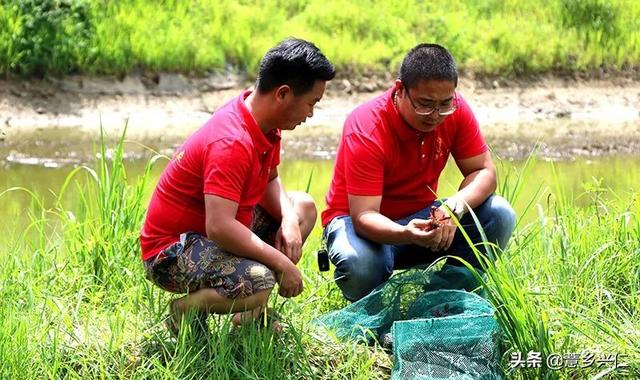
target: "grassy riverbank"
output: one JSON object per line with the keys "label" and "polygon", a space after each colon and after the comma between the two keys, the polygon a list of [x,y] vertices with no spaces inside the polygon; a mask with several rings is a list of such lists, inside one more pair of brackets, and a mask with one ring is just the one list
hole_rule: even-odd
{"label": "grassy riverbank", "polygon": [[[228,317],[210,319],[211,334],[205,343],[196,343],[188,332],[177,341],[171,340],[161,321],[170,295],[151,285],[143,276],[137,240],[150,189],[155,185],[148,169],[135,179],[128,176],[123,163],[123,150],[121,144],[114,149],[100,148],[99,157],[113,157],[72,171],[59,189],[53,189],[54,205],[45,206],[52,194],[33,193],[26,189],[11,189],[0,192],[0,198],[28,196],[32,202],[27,211],[27,229],[5,223],[0,231],[0,246],[5,254],[0,264],[0,378],[143,378],[362,379],[388,378],[392,362],[379,348],[339,342],[314,328],[310,322],[314,317],[345,304],[330,277],[317,271],[313,254],[318,247],[320,230],[316,229],[305,247],[301,266],[306,285],[304,293],[293,301],[274,296],[272,303],[291,326],[284,335],[274,336],[270,331],[230,331]],[[521,220],[509,249],[489,271],[487,289],[498,309],[507,349],[503,360],[507,368],[511,352],[553,354],[585,353],[594,355],[591,367],[559,370],[521,368],[508,373],[509,379],[581,378],[611,370],[615,378],[622,378],[625,370],[630,379],[640,374],[640,288],[638,266],[640,259],[640,200],[636,193],[612,194],[597,181],[584,185],[579,206],[573,195],[561,186],[537,193],[529,164],[515,169],[500,168],[500,193],[512,201],[519,216],[532,209],[538,215],[530,222]],[[314,174],[309,192],[320,200],[327,179]],[[598,364],[605,353],[618,354],[619,364],[628,364],[629,368],[612,370],[613,363]],[[310,173],[296,166],[287,183],[307,183]]]}
{"label": "grassy riverbank", "polygon": [[363,0],[329,2],[317,0],[242,2],[223,0],[174,1],[126,0],[105,2],[94,0],[8,0],[0,3],[0,72],[6,75],[42,76],[74,73],[123,74],[141,70],[195,73],[230,68],[254,74],[259,59],[271,45],[291,34],[314,41],[343,72],[395,71],[402,56],[418,42],[431,41],[448,46],[464,71],[482,74],[517,74],[601,69],[627,70],[640,62],[640,3],[630,0],[550,0],[542,7],[537,1],[436,1],[432,2]]}

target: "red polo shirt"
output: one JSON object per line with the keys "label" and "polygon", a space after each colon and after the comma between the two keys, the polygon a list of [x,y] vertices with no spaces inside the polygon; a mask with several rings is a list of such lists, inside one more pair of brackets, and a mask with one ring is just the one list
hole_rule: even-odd
{"label": "red polo shirt", "polygon": [[380,213],[393,220],[403,218],[424,208],[435,200],[439,177],[445,166],[450,152],[456,160],[469,158],[485,152],[488,148],[480,131],[476,118],[463,98],[458,94],[458,109],[448,117],[432,132],[422,133],[407,125],[400,116],[392,100],[393,88],[380,96],[356,108],[347,118],[338,150],[333,179],[326,197],[327,207],[322,214],[322,225],[326,226],[336,216],[349,215],[348,194],[364,196],[382,196]]}
{"label": "red polo shirt", "polygon": [[179,148],[163,172],[151,199],[140,238],[143,261],[149,259],[165,248],[179,240],[180,234],[191,231],[206,236],[204,194],[216,195],[239,203],[236,219],[248,227],[251,223],[253,207],[261,200],[266,187],[271,169],[276,167],[280,160],[280,130],[275,130],[266,135],[261,130],[243,101],[251,92],[245,92],[217,110],[212,117]]}

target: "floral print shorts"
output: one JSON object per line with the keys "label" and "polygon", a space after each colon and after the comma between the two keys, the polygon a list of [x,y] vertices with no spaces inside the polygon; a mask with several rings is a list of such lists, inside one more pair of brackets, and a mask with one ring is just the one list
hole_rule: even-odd
{"label": "floral print shorts", "polygon": [[[276,282],[274,273],[262,263],[248,259],[236,256],[218,247],[216,243],[197,233],[189,232],[181,234],[179,241],[144,262],[146,277],[160,288],[175,293],[189,293],[204,288],[213,288],[220,294],[230,299],[243,298],[264,290],[273,288]],[[264,241],[273,245],[279,223],[260,206],[255,206],[251,230]]]}

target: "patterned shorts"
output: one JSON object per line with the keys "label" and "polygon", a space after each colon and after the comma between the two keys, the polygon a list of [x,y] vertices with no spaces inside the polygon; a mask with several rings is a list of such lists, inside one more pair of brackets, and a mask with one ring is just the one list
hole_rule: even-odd
{"label": "patterned shorts", "polygon": [[[186,293],[193,292],[202,288],[213,288],[220,294],[230,299],[243,298],[264,290],[273,288],[276,283],[274,273],[262,263],[236,256],[218,247],[216,243],[197,233],[187,232],[180,235],[180,241],[170,246],[154,257],[144,261],[146,277],[161,288],[174,293]],[[273,246],[279,223],[261,207],[257,206],[254,210],[251,230],[264,241]]]}

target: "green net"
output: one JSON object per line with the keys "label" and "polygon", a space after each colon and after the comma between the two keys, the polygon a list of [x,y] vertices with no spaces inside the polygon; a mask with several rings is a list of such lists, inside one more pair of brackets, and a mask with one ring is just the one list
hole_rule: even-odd
{"label": "green net", "polygon": [[387,348],[393,346],[394,362],[392,379],[502,379],[500,369],[499,330],[492,306],[482,297],[472,292],[478,288],[478,282],[467,268],[445,265],[437,272],[420,269],[413,269],[396,274],[366,297],[342,309],[321,316],[315,321],[334,331],[340,339],[354,339],[370,343],[377,341]]}

